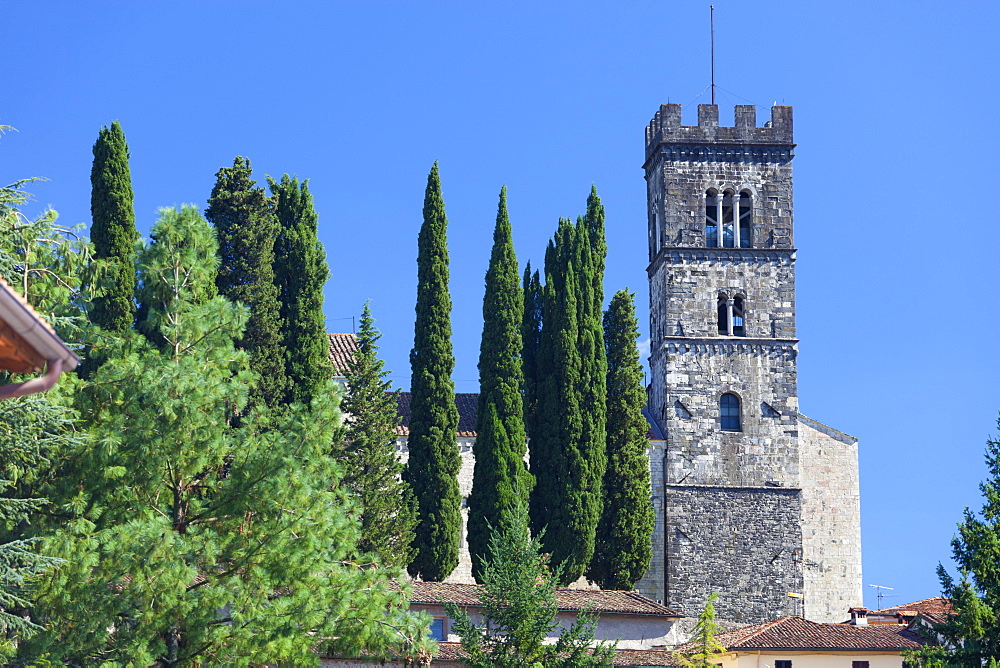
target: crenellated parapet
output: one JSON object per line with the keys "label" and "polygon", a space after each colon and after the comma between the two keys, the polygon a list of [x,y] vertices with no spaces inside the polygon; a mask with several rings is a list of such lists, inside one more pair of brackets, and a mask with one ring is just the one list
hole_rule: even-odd
{"label": "crenellated parapet", "polygon": [[[786,147],[788,153],[794,145],[793,138],[792,106],[774,106],[771,110],[771,119],[761,127],[756,127],[756,105],[735,105],[735,126],[719,126],[718,105],[702,104],[698,106],[698,126],[684,126],[681,122],[681,104],[662,104],[646,129],[645,142],[647,160],[660,145],[693,145],[712,144],[713,152],[721,159],[725,159],[725,144]],[[704,157],[706,153],[695,150],[690,155]]]}

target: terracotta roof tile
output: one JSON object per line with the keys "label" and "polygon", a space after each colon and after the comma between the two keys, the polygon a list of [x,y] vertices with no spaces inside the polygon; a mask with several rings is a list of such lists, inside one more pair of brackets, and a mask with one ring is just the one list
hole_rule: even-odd
{"label": "terracotta roof tile", "polygon": [[337,377],[343,377],[347,375],[348,368],[349,363],[353,358],[358,349],[357,340],[355,335],[351,333],[328,333],[329,341],[329,355],[334,368],[334,375]]}
{"label": "terracotta roof tile", "polygon": [[953,609],[949,599],[942,597],[932,597],[914,602],[885,608],[878,610],[872,611],[868,614],[889,615],[908,612],[913,614],[922,613],[942,613],[946,614],[951,613]]}
{"label": "terracotta roof tile", "polygon": [[[680,617],[681,615],[663,605],[636,592],[610,590],[556,589],[556,597],[559,609],[565,611],[578,611],[591,606],[597,613],[607,613],[649,615],[657,615],[667,617]],[[451,603],[463,606],[478,607],[481,585],[415,581],[409,583],[412,591],[410,601],[414,603],[430,604]]]}
{"label": "terracotta roof tile", "polygon": [[[457,437],[475,437],[478,401],[478,393],[455,393],[455,402],[459,412],[459,421]],[[411,416],[411,392],[400,392],[398,398],[398,410],[402,424],[395,429],[398,436],[409,436],[409,424]]]}
{"label": "terracotta roof tile", "polygon": [[[680,665],[676,653],[664,650],[617,649],[614,656],[613,665],[617,668],[672,666]],[[437,642],[437,651],[434,656],[435,661],[451,661],[458,662],[466,658],[459,642]]]}
{"label": "terracotta roof tile", "polygon": [[718,635],[717,640],[730,650],[743,649],[792,649],[831,650],[835,649],[852,650],[891,650],[914,649],[923,646],[920,636],[900,625],[858,626],[812,622],[796,616],[787,616],[745,627]]}

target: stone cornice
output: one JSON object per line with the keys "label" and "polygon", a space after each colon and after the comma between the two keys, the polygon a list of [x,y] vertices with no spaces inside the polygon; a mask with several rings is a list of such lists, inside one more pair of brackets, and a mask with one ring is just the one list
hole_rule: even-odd
{"label": "stone cornice", "polygon": [[797,356],[797,347],[798,339],[781,339],[734,337],[685,337],[665,336],[652,352],[663,352],[667,354],[721,355],[748,354],[758,356],[780,357],[784,356],[793,357]]}
{"label": "stone cornice", "polygon": [[704,484],[694,483],[668,483],[663,485],[669,489],[683,489],[687,488],[694,489],[712,489],[742,491],[793,492],[800,492],[802,487],[759,485],[761,486],[737,485]]}
{"label": "stone cornice", "polygon": [[674,142],[664,139],[658,140],[648,152],[642,168],[649,169],[659,156],[662,161],[677,162],[728,162],[789,163],[794,157],[795,144],[781,143],[749,143],[735,139],[714,138],[703,142],[695,141]]}
{"label": "stone cornice", "polygon": [[651,275],[664,263],[674,265],[700,263],[716,264],[721,263],[737,263],[777,264],[787,266],[794,265],[796,248],[747,248],[679,247],[666,247],[661,248],[657,255],[647,268],[647,273]]}

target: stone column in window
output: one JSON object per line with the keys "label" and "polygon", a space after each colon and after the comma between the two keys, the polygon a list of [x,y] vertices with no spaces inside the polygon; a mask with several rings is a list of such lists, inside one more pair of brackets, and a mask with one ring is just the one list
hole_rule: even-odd
{"label": "stone column in window", "polygon": [[727,319],[726,317],[727,325],[727,336],[733,336],[733,315],[734,299],[728,299],[726,303],[727,309]]}
{"label": "stone column in window", "polygon": [[724,231],[723,208],[723,203],[724,195],[720,192],[716,197],[716,204],[717,208],[716,213],[716,217],[718,228],[718,238],[717,247],[724,247]]}
{"label": "stone column in window", "polygon": [[733,195],[733,224],[734,228],[733,232],[734,244],[734,248],[741,248],[740,233],[740,195]]}

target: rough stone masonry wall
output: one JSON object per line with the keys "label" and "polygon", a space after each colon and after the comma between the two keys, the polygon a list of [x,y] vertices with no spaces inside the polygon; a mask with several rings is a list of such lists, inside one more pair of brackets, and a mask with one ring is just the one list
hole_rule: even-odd
{"label": "rough stone masonry wall", "polygon": [[807,618],[818,622],[838,622],[846,619],[848,607],[863,605],[863,589],[861,563],[860,497],[857,440],[804,416],[799,415],[799,443],[801,459],[803,552],[805,608]]}
{"label": "rough stone masonry wall", "polygon": [[667,556],[667,580],[666,605],[688,616],[697,616],[711,593],[719,591],[720,597],[715,607],[719,619],[740,623],[751,623],[788,614],[801,614],[799,600],[787,596],[787,592],[800,592],[803,582],[801,562],[800,490],[787,489],[732,488],[669,485],[666,490]]}
{"label": "rough stone masonry wall", "polygon": [[[457,441],[461,462],[458,479],[462,501],[461,513],[462,517],[459,550],[459,562],[453,573],[444,581],[453,583],[474,584],[475,580],[472,575],[471,558],[469,552],[467,538],[468,511],[467,498],[471,494],[475,461],[473,451],[475,438],[460,438]],[[408,460],[407,438],[404,436],[396,438],[400,461],[405,464]]]}
{"label": "rough stone masonry wall", "polygon": [[[797,413],[795,347],[792,343],[730,340],[712,341],[665,342],[651,355],[652,399],[660,409],[662,417],[657,416],[668,434],[666,484],[688,483],[743,486],[799,486],[799,457],[796,428]],[[720,421],[719,399],[724,392],[734,392],[742,402],[741,431],[722,431]]]}

